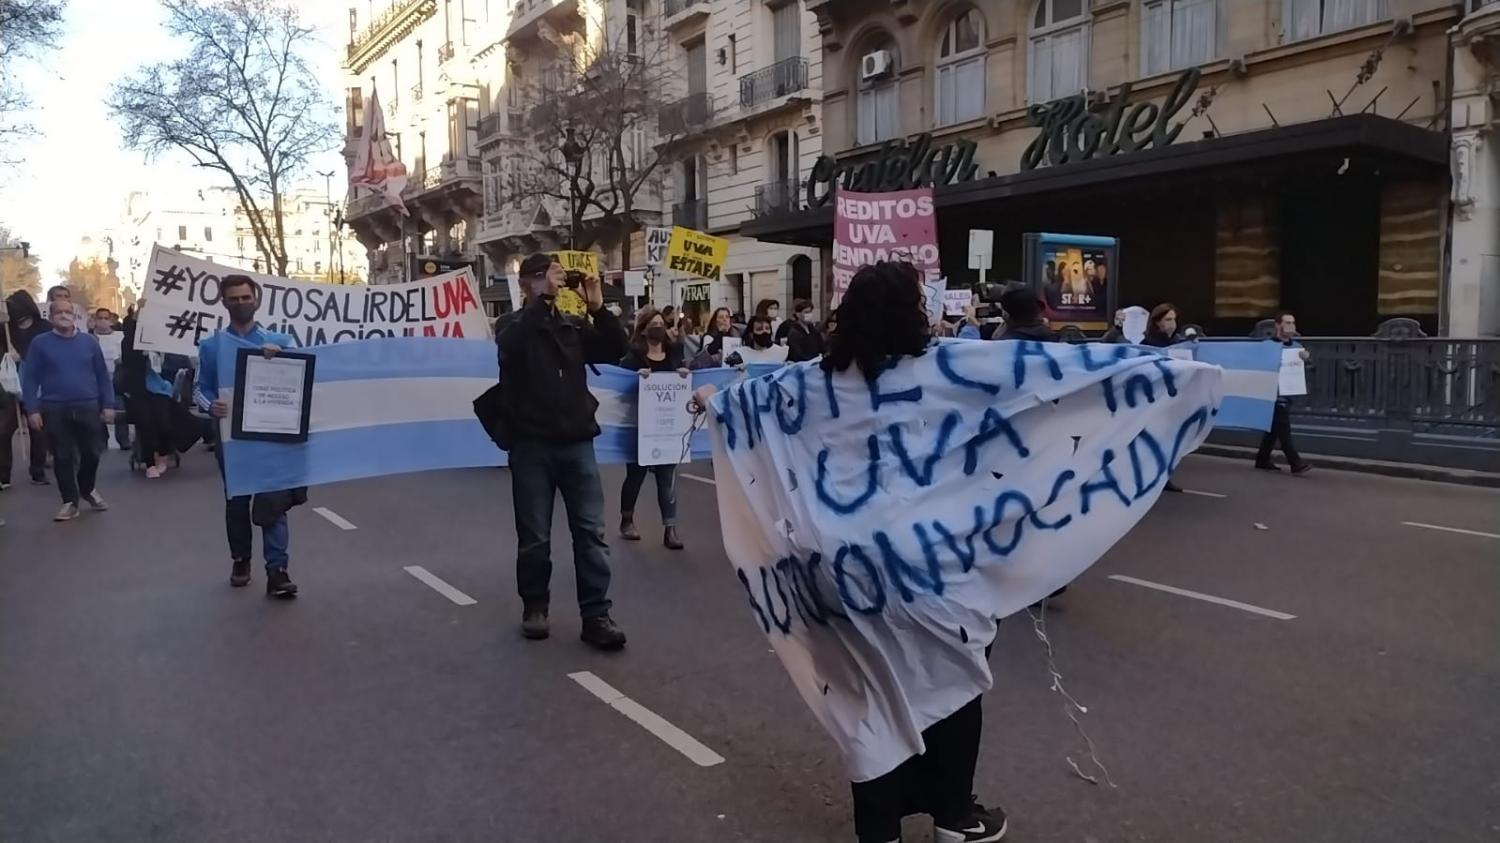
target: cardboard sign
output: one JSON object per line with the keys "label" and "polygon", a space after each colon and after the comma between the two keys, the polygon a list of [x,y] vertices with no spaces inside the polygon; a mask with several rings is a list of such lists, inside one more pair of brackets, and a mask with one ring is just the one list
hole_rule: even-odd
{"label": "cardboard sign", "polygon": [[661,267],[666,263],[667,252],[672,236],[672,229],[668,227],[651,227],[646,229],[645,245],[646,255],[646,263],[648,267]]}
{"label": "cardboard sign", "polygon": [[671,230],[671,238],[667,252],[667,268],[693,276],[717,281],[722,279],[729,246],[729,240],[675,225]]}
{"label": "cardboard sign", "polygon": [[560,250],[555,253],[556,258],[564,270],[581,272],[599,278],[599,270],[598,255],[591,251]]}
{"label": "cardboard sign", "polygon": [[854,274],[860,267],[888,260],[908,261],[913,264],[927,281],[935,281],[941,274],[931,187],[884,193],[861,193],[838,190],[836,194],[833,257],[833,284],[836,297],[845,293]]}
{"label": "cardboard sign", "polygon": [[969,258],[968,265],[969,269],[990,269],[993,249],[993,230],[970,229],[968,252]]}
{"label": "cardboard sign", "polygon": [[623,280],[624,294],[628,296],[641,296],[645,294],[646,288],[646,272],[638,270],[628,270],[623,273]]}
{"label": "cardboard sign", "polygon": [[677,464],[684,458],[685,442],[693,426],[693,417],[687,408],[693,389],[692,380],[675,372],[651,373],[640,381],[638,397],[637,438],[638,464],[644,466]]}
{"label": "cardboard sign", "polygon": [[1308,394],[1305,362],[1302,358],[1303,349],[1298,347],[1287,347],[1281,351],[1281,363],[1278,376],[1278,393],[1283,396],[1299,396]]}

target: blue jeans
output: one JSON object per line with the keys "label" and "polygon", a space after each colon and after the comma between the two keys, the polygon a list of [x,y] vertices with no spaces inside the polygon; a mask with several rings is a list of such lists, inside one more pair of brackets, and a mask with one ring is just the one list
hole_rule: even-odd
{"label": "blue jeans", "polygon": [[74,504],[93,493],[103,443],[99,434],[101,423],[99,402],[95,401],[61,404],[42,404],[43,430],[33,436],[45,435],[51,451],[58,489],[64,503]]}
{"label": "blue jeans", "polygon": [[[250,561],[253,557],[253,526],[251,518],[252,495],[227,498],[225,506],[226,531],[232,561]],[[266,571],[286,571],[289,563],[289,529],[287,517],[284,513],[274,524],[262,528],[262,543]],[[217,436],[218,426],[214,425],[216,447],[215,453],[222,479],[224,472],[223,447]]]}
{"label": "blue jeans", "polygon": [[522,439],[512,443],[509,458],[518,549],[516,569],[519,594],[526,608],[545,608],[550,604],[551,552],[551,528],[555,496],[561,491],[572,537],[577,595],[582,617],[588,619],[607,615],[612,605],[607,595],[611,576],[603,530],[604,499],[592,441],[562,444]]}

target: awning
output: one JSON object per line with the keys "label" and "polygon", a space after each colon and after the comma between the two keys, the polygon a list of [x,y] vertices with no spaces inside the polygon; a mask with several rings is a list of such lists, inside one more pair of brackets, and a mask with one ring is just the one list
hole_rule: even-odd
{"label": "awning", "polygon": [[[1445,134],[1386,117],[1360,114],[1178,143],[1167,147],[1020,172],[938,187],[933,193],[938,210],[958,209],[977,204],[1019,199],[1075,189],[1117,186],[1131,181],[1208,172],[1215,176],[1229,176],[1252,165],[1257,173],[1298,165],[1325,155],[1361,155],[1443,171],[1448,168],[1448,140]],[[819,208],[759,217],[741,225],[739,234],[763,241],[813,246],[830,244],[834,212],[831,204]]]}

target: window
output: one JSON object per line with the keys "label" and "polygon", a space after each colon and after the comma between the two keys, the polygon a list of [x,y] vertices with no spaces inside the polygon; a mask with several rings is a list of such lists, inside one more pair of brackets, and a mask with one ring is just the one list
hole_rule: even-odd
{"label": "window", "polygon": [[205,242],[212,242],[213,238],[212,235],[212,231],[211,227],[204,227],[204,238]]}
{"label": "window", "polygon": [[941,38],[936,65],[937,84],[935,99],[936,125],[943,126],[978,118],[985,114],[985,78],[984,29],[983,21],[976,9],[969,9],[953,19],[946,28]]}
{"label": "window", "polygon": [[185,242],[187,239],[187,228],[184,224],[178,227],[178,238],[179,242]]}
{"label": "window", "polygon": [[1203,64],[1218,56],[1220,43],[1219,8],[1221,0],[1147,0],[1143,8],[1142,59],[1142,75],[1148,76]]}
{"label": "window", "polygon": [[1044,102],[1081,92],[1087,85],[1089,34],[1086,0],[1037,0],[1031,27],[1028,74],[1028,100],[1034,103]]}
{"label": "window", "polygon": [[[859,79],[856,99],[856,145],[867,145],[901,136],[898,84],[896,80],[899,63],[896,55],[894,42],[886,39],[875,43],[867,50],[855,51],[854,55],[860,57],[871,52],[886,51],[892,56],[892,66],[889,72],[877,78],[867,80]],[[861,66],[855,65],[856,75],[861,73]]]}
{"label": "window", "polygon": [[787,2],[773,9],[772,16],[773,46],[775,62],[779,62],[802,56],[802,44],[800,26],[802,10],[802,4],[798,2]]}
{"label": "window", "polygon": [[398,60],[393,58],[391,62],[392,74],[392,85],[393,89],[392,98],[392,107],[398,107],[400,100],[400,92],[399,69]]}
{"label": "window", "polygon": [[625,28],[625,51],[628,56],[640,57],[640,19],[639,0],[628,0],[626,9]]}
{"label": "window", "polygon": [[1369,24],[1390,17],[1390,0],[1283,0],[1283,41],[1292,41]]}

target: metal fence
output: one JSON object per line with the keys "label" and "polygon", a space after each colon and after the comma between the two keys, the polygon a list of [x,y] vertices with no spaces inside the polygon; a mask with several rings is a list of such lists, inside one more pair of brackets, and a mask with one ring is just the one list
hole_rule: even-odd
{"label": "metal fence", "polygon": [[745,75],[739,78],[740,106],[746,109],[753,108],[775,99],[805,89],[808,84],[808,61],[800,56],[779,61],[769,66]]}
{"label": "metal fence", "polygon": [[755,216],[759,217],[767,214],[792,212],[798,210],[799,184],[797,179],[788,179],[757,185],[755,189]]}

